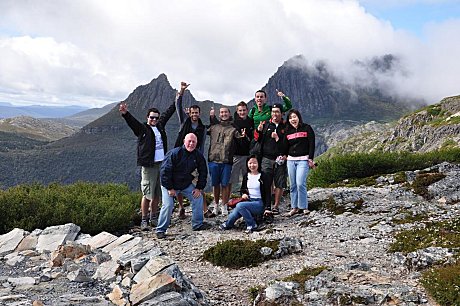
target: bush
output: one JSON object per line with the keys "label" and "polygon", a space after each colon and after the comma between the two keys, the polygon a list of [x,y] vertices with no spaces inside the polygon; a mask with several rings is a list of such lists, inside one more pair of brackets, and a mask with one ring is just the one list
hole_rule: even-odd
{"label": "bush", "polygon": [[103,184],[79,182],[71,185],[62,185],[55,183],[46,186],[38,184],[20,185],[4,190],[0,190],[0,234],[6,233],[16,227],[31,231],[37,228],[43,229],[49,226],[71,223],[75,223],[81,227],[81,231],[92,235],[104,231],[113,232],[125,230],[131,225],[136,217],[139,204],[139,194],[130,191],[127,186],[116,184]]}
{"label": "bush", "polygon": [[441,222],[427,222],[424,228],[418,228],[401,231],[395,235],[395,241],[389,246],[389,252],[400,252],[407,253],[432,246],[436,247],[455,248],[460,248],[460,218]]}
{"label": "bush", "polygon": [[260,249],[263,247],[268,247],[276,251],[280,243],[276,241],[256,240],[258,241],[242,240],[228,240],[223,242],[219,242],[214,246],[205,251],[202,258],[208,261],[215,265],[238,269],[238,268],[255,266],[264,261],[269,259],[271,256],[265,256],[260,253]]}
{"label": "bush", "polygon": [[443,267],[437,268],[433,268],[423,273],[421,280],[422,284],[430,295],[441,305],[460,305],[460,261],[455,264]]}
{"label": "bush", "polygon": [[435,165],[444,161],[460,163],[460,148],[452,148],[424,153],[395,152],[389,153],[382,152],[366,153],[356,153],[337,156],[327,159],[320,159],[318,167],[313,171],[311,171],[308,177],[308,188],[319,187],[328,187],[333,184],[348,179],[357,179],[380,175],[426,168]]}

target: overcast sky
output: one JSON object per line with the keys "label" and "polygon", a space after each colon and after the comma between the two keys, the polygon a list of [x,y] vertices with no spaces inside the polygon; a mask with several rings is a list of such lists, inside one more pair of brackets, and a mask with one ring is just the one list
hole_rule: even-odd
{"label": "overcast sky", "polygon": [[149,0],[141,1],[58,0],[52,1],[0,0],[0,102],[19,104],[79,105],[87,107],[99,107],[109,103],[124,100],[137,86],[148,83],[161,73],[165,73],[173,87],[177,88],[181,79],[191,83],[190,90],[197,100],[208,99],[227,104],[251,99],[256,90],[261,88],[286,60],[298,54],[304,55],[310,64],[322,59],[341,74],[347,74],[350,62],[391,53],[401,58],[402,73],[387,79],[399,94],[413,95],[434,104],[445,96],[460,95],[460,1],[370,0],[361,1],[311,0]]}

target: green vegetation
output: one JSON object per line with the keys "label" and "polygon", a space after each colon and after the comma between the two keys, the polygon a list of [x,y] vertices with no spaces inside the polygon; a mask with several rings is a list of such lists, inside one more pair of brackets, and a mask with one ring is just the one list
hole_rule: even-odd
{"label": "green vegetation", "polygon": [[299,272],[285,278],[281,280],[283,281],[290,282],[296,282],[302,285],[307,281],[315,277],[323,271],[328,269],[328,268],[324,266],[319,266],[321,267],[309,268],[305,267]]}
{"label": "green vegetation", "polygon": [[389,252],[398,252],[409,253],[421,249],[434,246],[435,247],[456,248],[460,248],[460,218],[441,222],[427,222],[424,227],[401,231],[395,235],[395,241],[389,246]]}
{"label": "green vegetation", "polygon": [[457,263],[443,267],[436,267],[424,272],[422,275],[421,282],[429,294],[441,305],[460,305],[460,261]]}
{"label": "green vegetation", "polygon": [[203,254],[203,258],[215,265],[236,269],[244,267],[250,267],[255,266],[262,262],[271,258],[271,256],[265,256],[260,253],[260,249],[263,247],[268,247],[275,251],[278,249],[279,243],[278,241],[257,240],[258,241],[242,240],[226,240],[228,241],[219,242],[214,246],[206,250]]}
{"label": "green vegetation", "polygon": [[429,194],[428,190],[428,186],[444,178],[447,175],[445,175],[441,173],[422,173],[416,175],[416,178],[412,185],[414,192],[415,193],[422,196],[424,198],[428,200],[432,199],[432,195]]}
{"label": "green vegetation", "polygon": [[394,152],[390,153],[377,152],[371,153],[359,153],[336,156],[329,159],[323,159],[319,158],[319,166],[313,171],[311,171],[308,177],[308,188],[319,187],[329,187],[333,184],[347,180],[361,179],[379,175],[389,174],[399,172],[426,168],[444,161],[460,163],[460,147],[442,150],[425,153]]}
{"label": "green vegetation", "polygon": [[403,211],[403,217],[399,219],[394,219],[393,222],[395,224],[404,224],[409,223],[420,222],[424,221],[428,219],[428,215],[425,213],[417,214],[413,214],[413,213],[409,211],[405,211],[404,213]]}
{"label": "green vegetation", "polygon": [[[310,201],[308,205],[311,211],[327,210],[331,212],[336,215],[342,214],[346,212],[358,213],[362,208],[365,201],[361,198],[355,201],[347,203],[341,204],[337,203],[332,195],[325,200]],[[311,223],[302,223],[301,226],[307,226]]]}
{"label": "green vegetation", "polygon": [[8,232],[14,228],[20,228],[29,231],[39,228],[43,229],[49,226],[74,223],[80,226],[82,232],[93,235],[102,231],[115,232],[125,230],[136,220],[139,201],[139,194],[130,191],[127,186],[115,184],[100,184],[79,182],[71,185],[61,185],[56,183],[46,186],[38,184],[26,185],[20,185],[4,190],[0,190],[0,235]]}

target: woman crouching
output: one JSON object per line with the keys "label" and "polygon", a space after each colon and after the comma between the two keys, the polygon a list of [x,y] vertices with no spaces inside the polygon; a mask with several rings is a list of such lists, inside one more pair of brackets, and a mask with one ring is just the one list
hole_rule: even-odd
{"label": "woman crouching", "polygon": [[247,228],[246,232],[250,233],[261,229],[260,225],[256,224],[255,217],[265,215],[263,216],[271,215],[271,184],[272,178],[267,174],[259,172],[259,163],[255,155],[250,155],[247,160],[247,174],[244,175],[240,192],[241,192],[243,201],[237,204],[228,217],[227,221],[220,225],[220,229],[224,230],[232,228],[237,220],[241,217],[245,220]]}

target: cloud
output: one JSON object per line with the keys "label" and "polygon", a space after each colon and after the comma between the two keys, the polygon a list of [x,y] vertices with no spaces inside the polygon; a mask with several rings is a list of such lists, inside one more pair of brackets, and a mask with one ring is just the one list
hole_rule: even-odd
{"label": "cloud", "polygon": [[[281,0],[221,1],[204,0],[104,1],[44,1],[34,7],[27,1],[5,1],[0,3],[0,94],[0,100],[17,103],[29,100],[60,104],[74,104],[78,101],[91,107],[125,99],[136,86],[147,83],[161,73],[166,73],[173,87],[177,88],[181,79],[190,82],[192,92],[198,100],[210,99],[228,104],[251,99],[255,91],[265,85],[269,78],[284,61],[301,53],[311,62],[322,60],[345,76],[350,63],[357,59],[364,60],[387,54],[397,54],[408,73],[398,76],[402,81],[395,85],[399,92],[416,93],[434,102],[447,95],[455,93],[454,83],[458,83],[458,77],[454,75],[456,64],[445,65],[456,60],[458,29],[458,19],[427,26],[427,39],[423,42],[406,32],[395,30],[389,22],[380,20],[370,14],[356,1]],[[443,79],[443,71],[448,72]]]}

